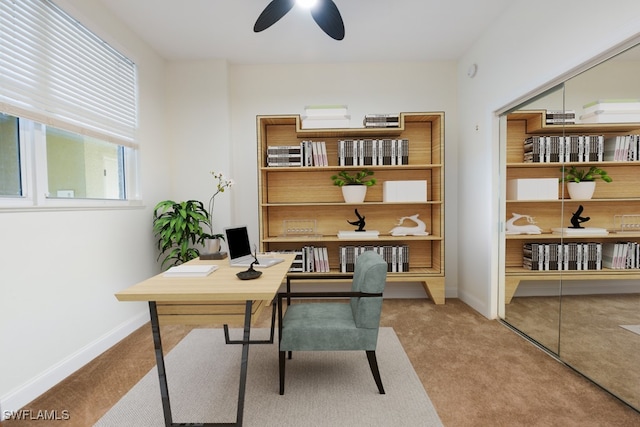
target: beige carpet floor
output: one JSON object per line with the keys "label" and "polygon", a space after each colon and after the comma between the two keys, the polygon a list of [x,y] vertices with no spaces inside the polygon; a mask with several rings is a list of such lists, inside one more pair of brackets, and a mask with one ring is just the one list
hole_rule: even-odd
{"label": "beige carpet floor", "polygon": [[[325,427],[364,425],[371,426],[406,425],[432,427],[443,426],[435,410],[392,328],[380,328],[377,356],[386,394],[379,394],[368,365],[365,352],[295,352],[293,359],[287,361],[285,395],[278,395],[278,358],[277,343],[251,346],[249,351],[247,385],[243,418],[244,426],[269,427],[298,427],[302,425]],[[241,345],[225,345],[222,329],[197,329],[190,332],[165,358],[173,422],[235,422],[236,416]],[[163,420],[157,372],[155,367],[137,384],[97,423],[95,427],[153,427],[162,425]],[[253,329],[252,337],[262,339],[268,337],[268,329]],[[243,332],[239,329],[230,331],[232,336],[239,337]]]}
{"label": "beige carpet floor", "polygon": [[[640,426],[640,414],[565,366],[559,363],[496,320],[488,320],[457,299],[448,299],[444,305],[435,305],[426,299],[387,299],[383,305],[382,325],[393,328],[445,427],[527,426],[634,427]],[[43,395],[26,405],[25,409],[69,410],[70,420],[56,423],[52,427],[90,427],[101,417],[155,365],[150,327],[146,325]],[[162,329],[164,347],[167,352],[192,329],[184,326],[171,326]],[[44,426],[40,421],[4,421],[2,427],[26,426],[31,427]],[[257,323],[257,328],[268,325],[269,317],[266,313]]]}

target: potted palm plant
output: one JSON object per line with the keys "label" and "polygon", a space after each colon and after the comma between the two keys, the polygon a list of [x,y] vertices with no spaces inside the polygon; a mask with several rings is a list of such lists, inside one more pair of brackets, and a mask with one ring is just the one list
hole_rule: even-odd
{"label": "potted palm plant", "polygon": [[568,169],[564,166],[560,169],[564,176],[560,178],[560,182],[567,182],[567,190],[571,199],[580,200],[587,200],[592,198],[595,189],[596,179],[600,179],[606,182],[612,182],[612,178],[608,175],[606,171],[594,166],[587,169],[579,169],[575,166],[572,166]]}
{"label": "potted palm plant", "polygon": [[220,241],[224,239],[224,235],[213,233],[213,213],[215,197],[220,193],[234,184],[233,180],[226,178],[222,172],[210,172],[217,181],[216,188],[208,203],[208,210],[202,202],[195,200],[176,202],[172,200],[161,201],[154,207],[153,232],[157,239],[157,246],[160,251],[158,260],[164,256],[161,267],[178,265],[200,256],[200,248],[204,247],[203,254],[211,255],[220,251]]}
{"label": "potted palm plant", "polygon": [[204,244],[204,239],[210,237],[203,227],[209,224],[209,215],[202,202],[194,200],[179,202],[167,200],[158,203],[154,208],[153,231],[157,239],[157,246],[160,251],[158,259],[164,256],[161,267],[179,265],[199,256],[199,249],[195,246]]}
{"label": "potted palm plant", "polygon": [[352,174],[344,170],[335,175],[331,176],[331,178],[336,186],[341,187],[345,202],[350,203],[359,203],[363,202],[366,196],[367,187],[374,185],[376,183],[376,179],[371,176],[375,173],[367,168]]}

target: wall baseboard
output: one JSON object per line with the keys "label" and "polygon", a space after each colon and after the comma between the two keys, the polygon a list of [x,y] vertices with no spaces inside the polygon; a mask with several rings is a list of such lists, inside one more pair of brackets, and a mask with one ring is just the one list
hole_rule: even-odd
{"label": "wall baseboard", "polygon": [[26,383],[10,392],[0,398],[0,422],[9,417],[11,413],[19,410],[45,392],[104,352],[149,321],[149,312],[142,312],[97,339],[43,372]]}
{"label": "wall baseboard", "polygon": [[[562,295],[584,295],[607,294],[615,294],[636,293],[640,292],[640,288],[637,281],[627,280],[604,281],[600,280],[586,280],[567,280],[562,282]],[[560,288],[559,281],[522,281],[513,297],[550,296],[560,296]]]}

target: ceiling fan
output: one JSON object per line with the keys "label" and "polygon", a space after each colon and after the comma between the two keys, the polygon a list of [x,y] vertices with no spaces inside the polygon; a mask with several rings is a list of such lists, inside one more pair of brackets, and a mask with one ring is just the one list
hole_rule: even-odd
{"label": "ceiling fan", "polygon": [[[312,17],[321,29],[328,35],[336,40],[343,40],[345,33],[344,24],[339,11],[335,3],[331,0],[317,0],[310,9]],[[282,18],[288,12],[292,9],[297,0],[272,0],[263,11],[258,18],[254,26],[254,32],[260,32],[268,28]]]}

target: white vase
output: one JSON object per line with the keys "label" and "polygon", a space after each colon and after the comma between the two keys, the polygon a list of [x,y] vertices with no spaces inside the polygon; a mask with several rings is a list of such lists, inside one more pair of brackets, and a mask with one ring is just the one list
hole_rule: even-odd
{"label": "white vase", "polygon": [[578,183],[576,182],[567,182],[567,188],[570,198],[576,200],[588,200],[592,198],[595,189],[596,181],[583,181]]}
{"label": "white vase", "polygon": [[220,252],[221,244],[221,240],[218,238],[210,239],[210,238],[204,240],[204,253],[207,254],[211,254]]}
{"label": "white vase", "polygon": [[363,185],[345,185],[340,188],[342,188],[343,198],[346,203],[362,203],[365,198],[367,190],[367,186]]}

